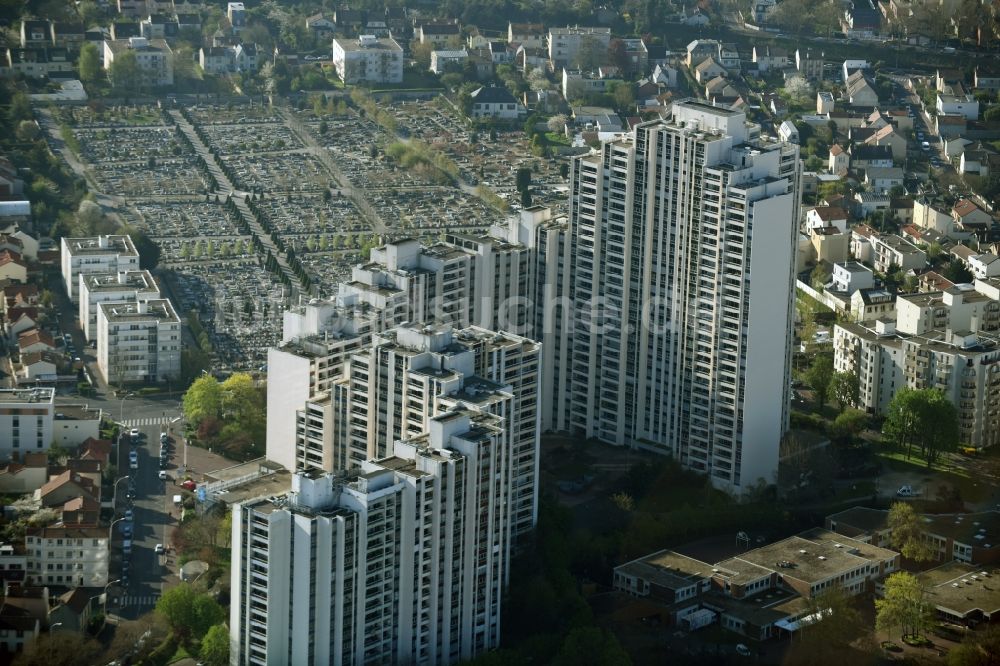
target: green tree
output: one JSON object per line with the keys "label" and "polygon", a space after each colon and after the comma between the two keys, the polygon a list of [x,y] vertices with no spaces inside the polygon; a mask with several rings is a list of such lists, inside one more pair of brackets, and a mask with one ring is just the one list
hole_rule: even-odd
{"label": "green tree", "polygon": [[196,593],[189,584],[181,584],[164,592],[156,605],[156,612],[163,616],[175,634],[183,640],[202,637],[214,626],[222,622],[225,615],[223,608],[211,596]]}
{"label": "green tree", "polygon": [[82,46],[78,62],[78,71],[80,78],[83,83],[91,83],[97,80],[100,74],[100,56],[97,47],[92,42],[87,42]]}
{"label": "green tree", "polygon": [[115,91],[120,94],[133,93],[139,89],[143,80],[143,72],[134,51],[126,50],[115,57],[109,68],[109,78]]}
{"label": "green tree", "polygon": [[860,382],[858,376],[852,372],[838,372],[833,375],[830,385],[830,392],[834,400],[836,400],[842,412],[849,407],[857,405],[860,399]]}
{"label": "green tree", "polygon": [[[842,587],[836,586],[827,589],[808,600],[809,606],[809,615],[820,619],[803,628],[798,651],[811,656],[807,661],[791,660],[792,663],[832,663],[862,635],[867,632],[863,620],[852,599]],[[817,658],[821,653],[827,658]]]}
{"label": "green tree", "polygon": [[627,666],[632,663],[629,657],[613,634],[598,627],[573,627],[566,636],[561,649],[552,662],[553,666]]}
{"label": "green tree", "polygon": [[516,189],[520,192],[527,190],[530,186],[532,175],[532,170],[528,167],[517,168],[516,175]]}
{"label": "green tree", "polygon": [[941,272],[944,277],[952,282],[957,284],[970,283],[974,280],[974,276],[961,260],[957,258],[953,258],[944,266]]}
{"label": "green tree", "polygon": [[157,266],[161,257],[162,253],[160,246],[154,241],[149,236],[145,231],[132,227],[127,227],[123,232],[130,235],[139,255],[140,268],[147,270],[154,270]]}
{"label": "green tree", "polygon": [[916,637],[931,626],[933,621],[933,607],[926,601],[925,592],[918,579],[908,572],[896,572],[885,581],[884,598],[875,600],[876,612],[876,629],[889,632],[900,627],[903,637]]}
{"label": "green tree", "polygon": [[98,662],[102,649],[99,643],[78,633],[70,631],[60,631],[55,633],[41,634],[36,640],[28,642],[24,651],[15,658],[12,663],[16,666],[50,666],[54,664],[69,666],[89,666]]}
{"label": "green tree", "polygon": [[213,375],[204,374],[196,379],[185,393],[183,399],[183,406],[186,419],[193,424],[197,424],[207,417],[219,417],[222,407],[223,394],[221,386]]}
{"label": "green tree", "polygon": [[222,415],[226,418],[231,418],[240,428],[249,432],[254,437],[262,436],[265,414],[265,398],[262,390],[256,386],[252,377],[246,373],[234,373],[220,385],[222,397]]}
{"label": "green tree", "polygon": [[957,411],[954,406],[939,389],[917,389],[901,388],[890,403],[883,427],[883,437],[910,457],[915,446],[926,460],[928,467],[932,466],[941,453],[953,451],[957,448],[959,439]]}
{"label": "green tree", "polygon": [[1000,661],[1000,628],[994,625],[977,632],[970,632],[960,645],[949,650],[948,657],[948,666],[996,666]]}
{"label": "green tree", "polygon": [[814,359],[810,368],[807,372],[805,377],[807,382],[813,390],[819,410],[822,410],[826,403],[829,395],[832,379],[834,374],[833,365],[833,357],[829,354],[820,354]]}
{"label": "green tree", "polygon": [[847,409],[837,416],[833,423],[831,432],[834,437],[848,443],[856,437],[868,426],[869,420],[868,414],[861,410],[857,409]]}
{"label": "green tree", "polygon": [[933,548],[929,544],[925,537],[921,518],[908,502],[894,502],[890,508],[887,524],[890,531],[892,546],[905,557],[916,562],[928,562],[934,559],[936,554]]}
{"label": "green tree", "polygon": [[815,289],[822,290],[830,280],[832,273],[830,267],[826,262],[820,261],[816,265],[811,273],[810,278],[811,286]]}
{"label": "green tree", "polygon": [[197,639],[205,636],[212,627],[219,625],[224,621],[226,613],[220,604],[213,598],[205,594],[195,596],[192,606],[193,623],[191,626],[192,633]]}
{"label": "green tree", "polygon": [[199,652],[200,661],[207,666],[227,666],[229,663],[229,655],[230,651],[229,640],[229,632],[227,627],[223,624],[216,624],[209,629],[202,640]]}

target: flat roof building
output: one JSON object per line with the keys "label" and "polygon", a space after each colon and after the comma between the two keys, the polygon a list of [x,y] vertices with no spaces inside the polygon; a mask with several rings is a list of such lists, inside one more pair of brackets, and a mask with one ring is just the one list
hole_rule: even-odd
{"label": "flat roof building", "polygon": [[180,377],[181,337],[181,322],[170,301],[165,298],[131,303],[99,303],[97,314],[97,357],[98,371],[106,382],[117,385],[127,382],[158,382],[174,380]]}
{"label": "flat roof building", "polygon": [[96,273],[116,273],[120,271],[139,271],[139,255],[129,235],[101,235],[96,237],[61,238],[61,267],[64,284],[71,301],[78,305],[80,275]]}

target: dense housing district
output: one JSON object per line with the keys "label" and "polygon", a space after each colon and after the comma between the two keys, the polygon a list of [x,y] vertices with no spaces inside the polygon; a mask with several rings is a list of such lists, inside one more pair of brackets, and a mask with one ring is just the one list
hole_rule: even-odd
{"label": "dense housing district", "polygon": [[0,5],[0,661],[5,664],[334,664],[987,663],[1000,649],[1000,67],[1000,10],[996,3],[953,0],[726,0],[584,3],[128,0],[28,1]]}

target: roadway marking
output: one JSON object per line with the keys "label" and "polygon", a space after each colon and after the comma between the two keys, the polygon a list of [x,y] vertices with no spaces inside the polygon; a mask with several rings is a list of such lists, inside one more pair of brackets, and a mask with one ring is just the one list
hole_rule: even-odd
{"label": "roadway marking", "polygon": [[138,607],[155,606],[160,596],[159,594],[155,595],[127,595],[122,598],[123,603],[123,607]]}
{"label": "roadway marking", "polygon": [[169,425],[171,419],[164,417],[146,417],[148,418],[131,419],[127,419],[122,422],[125,426],[130,428],[134,427],[155,425],[164,426]]}

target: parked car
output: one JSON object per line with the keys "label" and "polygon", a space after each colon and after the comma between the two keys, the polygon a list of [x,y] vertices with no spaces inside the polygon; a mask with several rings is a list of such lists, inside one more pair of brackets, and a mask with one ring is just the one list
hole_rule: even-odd
{"label": "parked car", "polygon": [[134,518],[134,513],[132,509],[129,509],[124,512],[123,517],[125,522],[132,522]]}
{"label": "parked car", "polygon": [[166,471],[161,469],[158,474],[158,478],[161,480],[167,480],[168,476]]}
{"label": "parked car", "polygon": [[897,491],[897,496],[902,497],[912,497],[914,494],[912,487],[909,485],[902,485]]}
{"label": "parked car", "polygon": [[137,452],[133,450],[129,454],[129,463],[131,469],[138,469],[138,457]]}
{"label": "parked car", "polygon": [[752,655],[751,651],[747,645],[741,643],[736,645],[736,652],[739,656],[748,657]]}
{"label": "parked car", "polygon": [[159,544],[156,544],[154,549],[156,553],[161,554],[165,552],[165,549],[163,544],[161,543],[157,543]]}
{"label": "parked car", "polygon": [[169,439],[166,432],[161,432],[160,435],[160,440],[161,444],[165,444],[167,443]]}

